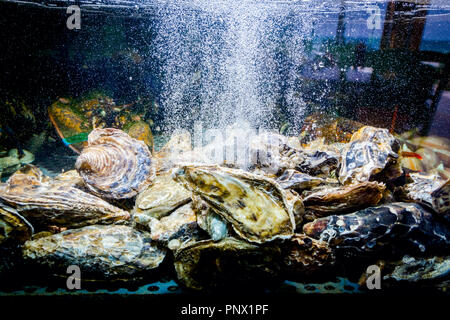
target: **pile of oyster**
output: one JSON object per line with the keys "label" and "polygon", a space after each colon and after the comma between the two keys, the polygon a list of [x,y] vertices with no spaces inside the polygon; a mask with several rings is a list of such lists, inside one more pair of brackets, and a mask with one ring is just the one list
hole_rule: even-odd
{"label": "pile of oyster", "polygon": [[[449,180],[436,173],[413,172],[402,168],[401,142],[385,129],[365,126],[353,133],[349,142],[326,144],[318,140],[302,146],[298,138],[266,132],[253,136],[247,145],[233,145],[234,139],[193,148],[189,133],[175,134],[162,149],[152,155],[144,142],[134,139],[119,129],[94,129],[76,162],[76,169],[52,178],[45,176],[36,166],[26,165],[12,175],[6,183],[0,185],[0,246],[17,245],[26,264],[37,264],[55,274],[65,274],[68,265],[80,266],[83,279],[131,279],[154,272],[160,268],[173,266],[179,281],[186,287],[199,290],[248,281],[295,278],[307,280],[318,275],[331,275],[351,261],[386,259],[395,266],[390,278],[413,281],[448,277],[450,240]],[[217,158],[217,154],[230,149],[237,150],[251,161],[233,161],[232,157]],[[409,267],[413,268],[414,276],[404,276]]]}

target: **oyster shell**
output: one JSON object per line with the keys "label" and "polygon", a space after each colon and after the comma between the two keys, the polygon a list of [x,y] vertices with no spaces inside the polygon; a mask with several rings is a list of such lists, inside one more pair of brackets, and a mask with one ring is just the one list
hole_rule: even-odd
{"label": "oyster shell", "polygon": [[270,179],[235,169],[231,169],[212,166],[185,166],[174,173],[174,179],[180,182],[187,188],[207,202],[218,214],[231,223],[238,236],[253,242],[261,243],[278,238],[286,238],[291,236],[295,227],[294,216],[286,201],[286,196],[283,190],[277,183]]}
{"label": "oyster shell", "polygon": [[400,253],[404,254],[409,252],[419,254],[430,253],[434,251],[447,252],[450,248],[450,231],[446,225],[438,223],[434,218],[432,214],[416,203],[403,203],[399,202],[377,207],[368,208],[351,214],[339,216],[334,215],[319,219],[304,225],[303,230],[305,234],[315,239],[327,241],[331,246],[348,253],[364,253],[377,252],[383,250],[396,254]]}
{"label": "oyster shell", "polygon": [[320,271],[326,270],[333,266],[336,258],[333,251],[326,242],[314,239],[303,234],[296,234],[290,239],[285,241],[282,248],[283,254],[284,269],[290,274],[296,277],[310,276]]}
{"label": "oyster shell", "polygon": [[151,154],[147,146],[144,142],[134,139],[124,132],[120,130],[111,128],[105,129],[95,129],[88,135],[88,146],[84,148],[77,160],[75,165],[77,170],[83,179],[87,188],[93,193],[99,196],[107,198],[118,199],[131,198],[150,184],[153,177],[153,171],[151,167]]}
{"label": "oyster shell", "polygon": [[175,239],[179,240],[181,243],[192,240],[197,230],[197,220],[196,215],[192,209],[190,203],[177,209],[169,215],[164,217],[159,220],[154,218],[151,219],[148,227],[151,231],[150,239],[167,244],[171,241]]}
{"label": "oyster shell", "polygon": [[12,175],[6,183],[0,185],[0,199],[9,205],[14,208],[36,227],[60,226],[67,227],[79,227],[91,224],[104,224],[128,220],[131,214],[111,205],[105,201],[95,196],[73,187],[63,184],[43,175],[39,168],[31,165],[28,165],[23,168]]}
{"label": "oyster shell", "polygon": [[383,278],[385,280],[393,279],[397,281],[406,281],[410,282],[427,281],[434,281],[445,280],[450,274],[450,256],[442,257],[416,258],[406,255],[402,259],[402,260],[394,264],[393,270],[387,273]]}
{"label": "oyster shell", "polygon": [[412,173],[408,176],[414,182],[406,184],[403,188],[403,193],[400,197],[406,201],[415,201],[423,203],[429,206],[450,221],[450,216],[449,212],[450,204],[450,179],[445,180],[434,174]]}
{"label": "oyster shell", "polygon": [[278,178],[276,180],[282,188],[287,189],[294,189],[300,192],[306,189],[310,189],[319,185],[325,183],[325,180],[321,178],[302,173],[292,169],[289,169],[284,171],[282,175]]}
{"label": "oyster shell", "polygon": [[145,234],[126,226],[113,225],[105,226],[94,225],[78,229],[69,230],[49,236],[26,242],[23,247],[23,256],[26,260],[54,269],[65,274],[68,266],[73,265],[79,266],[83,275],[110,279],[114,278],[131,277],[156,268],[160,265],[165,256],[165,251],[161,249]]}
{"label": "oyster shell", "polygon": [[305,208],[302,199],[299,195],[298,193],[293,190],[285,190],[286,200],[286,202],[290,210],[293,213],[296,227],[300,225],[303,221],[305,213]]}
{"label": "oyster shell", "polygon": [[189,288],[198,290],[223,286],[229,284],[231,278],[233,284],[238,283],[242,286],[246,281],[258,279],[264,279],[265,284],[271,279],[275,278],[279,274],[280,266],[279,261],[281,253],[280,249],[275,246],[260,246],[232,238],[226,238],[217,242],[210,240],[206,240],[192,243],[182,247],[175,253],[175,268],[178,278],[182,284]]}
{"label": "oyster shell", "polygon": [[325,188],[319,191],[312,193],[303,199],[306,213],[305,216],[306,220],[312,221],[312,220],[332,214],[347,213],[355,210],[377,205],[383,196],[385,185],[377,182],[362,182],[349,185],[331,188]]}
{"label": "oyster shell", "polygon": [[31,238],[34,230],[31,224],[14,209],[0,203],[0,245],[8,241],[9,242],[11,241],[19,243],[23,243]]}
{"label": "oyster shell", "polygon": [[167,215],[177,208],[191,201],[191,193],[178,183],[173,180],[170,173],[166,173],[157,176],[154,180],[151,186],[144,190],[137,196],[135,206],[133,212],[133,218],[136,223],[145,223],[146,220],[151,217],[159,219]]}
{"label": "oyster shell", "polygon": [[339,181],[343,184],[348,184],[354,182],[360,182],[369,181],[374,175],[384,171],[391,179],[401,174],[400,162],[397,161],[399,157],[397,153],[399,149],[399,144],[395,138],[385,129],[371,127],[365,126],[354,133],[350,142],[343,150],[341,167],[339,173]]}
{"label": "oyster shell", "polygon": [[192,206],[197,216],[197,222],[199,227],[208,233],[211,238],[216,241],[220,240],[227,237],[231,235],[230,225],[219,215],[204,201],[198,196],[193,195],[192,200],[193,198]]}

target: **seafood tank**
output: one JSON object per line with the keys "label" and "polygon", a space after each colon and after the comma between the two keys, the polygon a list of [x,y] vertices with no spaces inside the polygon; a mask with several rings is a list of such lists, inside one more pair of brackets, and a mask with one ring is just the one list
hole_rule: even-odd
{"label": "seafood tank", "polygon": [[450,285],[450,82],[450,4],[445,0],[390,1],[168,0],[77,0],[0,0],[0,111],[0,296],[45,296],[170,295],[245,291],[269,294],[344,294],[365,295],[375,292],[427,292],[446,295]]}

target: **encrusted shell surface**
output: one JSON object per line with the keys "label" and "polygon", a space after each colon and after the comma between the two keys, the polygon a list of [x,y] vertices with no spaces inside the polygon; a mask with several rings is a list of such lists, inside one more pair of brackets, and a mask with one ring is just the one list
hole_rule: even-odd
{"label": "encrusted shell surface", "polygon": [[65,274],[68,266],[73,265],[79,266],[82,274],[103,278],[115,278],[130,277],[154,269],[160,265],[165,256],[165,250],[161,249],[145,234],[126,226],[120,226],[116,225],[106,226],[93,225],[78,229],[68,230],[49,236],[26,242],[23,248],[23,255],[25,259],[56,270]]}
{"label": "encrusted shell surface", "polygon": [[332,246],[345,252],[360,254],[386,250],[390,253],[401,254],[409,253],[419,254],[432,253],[433,251],[446,252],[450,249],[450,231],[447,226],[434,219],[433,215],[418,204],[397,202],[392,204],[369,208],[350,214],[338,216],[334,215],[319,219],[304,225],[303,230],[305,234],[313,238],[326,241]]}
{"label": "encrusted shell surface", "polygon": [[274,180],[261,176],[248,173],[240,170],[211,166],[186,166],[175,172],[174,179],[180,182],[187,188],[198,195],[226,220],[230,222],[238,235],[247,240],[254,242],[261,243],[279,238],[286,238],[292,236],[295,226],[294,217],[290,207],[287,203],[284,191]]}
{"label": "encrusted shell surface", "polygon": [[282,247],[283,255],[284,269],[290,274],[296,277],[303,277],[312,275],[320,271],[328,269],[334,265],[336,258],[333,251],[326,242],[314,239],[303,234],[296,234],[290,239],[285,241]]}
{"label": "encrusted shell surface", "polygon": [[151,239],[157,241],[167,244],[171,241],[175,239],[179,240],[180,243],[184,243],[193,239],[195,235],[197,227],[197,220],[196,215],[192,209],[190,202],[172,212],[171,214],[160,219],[160,220],[152,218],[149,224],[149,228],[151,232]]}
{"label": "encrusted shell surface", "polygon": [[402,199],[406,201],[415,201],[423,203],[433,208],[438,213],[442,215],[450,221],[450,179],[445,180],[434,174],[412,173],[409,176],[412,182],[407,184],[403,187],[403,194],[401,194]]}
{"label": "encrusted shell surface", "polygon": [[377,205],[383,196],[385,185],[374,181],[375,182],[362,182],[344,186],[329,188],[325,188],[319,191],[311,193],[303,199],[306,213],[305,218],[309,221],[332,214],[351,212],[355,210]]}
{"label": "encrusted shell surface", "polygon": [[160,218],[164,217],[177,208],[189,202],[190,202],[192,193],[184,188],[181,184],[174,181],[171,176],[170,172],[156,176],[151,186],[140,192],[136,199],[136,202],[133,213],[134,219],[137,222],[147,217]]}
{"label": "encrusted shell surface", "polygon": [[[339,181],[343,184],[347,184],[353,182],[360,182],[369,181],[369,179],[389,166],[393,166],[397,163],[398,155],[399,145],[395,138],[385,129],[370,127],[363,127],[352,136],[351,142],[343,149],[341,167],[339,173]],[[394,171],[388,175],[390,176],[398,174]]]}
{"label": "encrusted shell surface", "polygon": [[276,246],[259,246],[240,240],[233,238],[226,238],[216,242],[212,240],[207,240],[191,243],[179,249],[175,255],[175,268],[178,278],[186,287],[197,290],[224,286],[237,283],[241,285],[247,281],[263,278],[266,286],[269,280],[278,276],[281,267],[279,261],[281,253],[280,249]]}
{"label": "encrusted shell surface", "polygon": [[120,209],[93,195],[60,182],[56,182],[52,179],[43,175],[39,168],[31,165],[28,165],[12,175],[6,183],[0,185],[0,199],[15,209],[36,227],[47,227],[52,225],[72,228],[79,227],[91,224],[103,224],[123,221],[129,219],[130,215],[129,213]]}
{"label": "encrusted shell surface", "polygon": [[0,245],[8,241],[9,242],[22,243],[30,239],[33,233],[33,228],[31,224],[14,209],[5,205],[0,202]]}
{"label": "encrusted shell surface", "polygon": [[88,137],[88,145],[83,150],[77,159],[75,166],[83,179],[87,188],[93,193],[102,197],[114,199],[118,199],[131,198],[150,184],[154,174],[151,165],[151,154],[147,146],[144,142],[134,139],[121,130],[110,128],[105,129],[96,129],[91,132]]}

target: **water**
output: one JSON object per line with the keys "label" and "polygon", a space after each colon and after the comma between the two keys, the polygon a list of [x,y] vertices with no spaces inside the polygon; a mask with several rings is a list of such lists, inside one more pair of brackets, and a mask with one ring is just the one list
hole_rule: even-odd
{"label": "water", "polygon": [[[448,83],[450,36],[450,6],[446,0],[431,0],[429,4],[406,1],[234,0],[193,0],[77,1],[81,15],[79,28],[69,28],[68,21],[73,13],[65,12],[69,3],[59,0],[0,1],[0,111],[0,177],[4,183],[15,170],[30,162],[42,169],[44,174],[52,177],[74,168],[78,154],[84,147],[83,138],[96,127],[116,127],[143,141],[156,154],[167,142],[173,133],[190,132],[195,148],[216,140],[209,149],[220,162],[253,171],[255,163],[246,162],[242,154],[257,153],[259,163],[269,177],[281,174],[279,163],[271,164],[278,154],[279,141],[299,149],[321,147],[321,138],[336,151],[349,141],[353,132],[365,124],[385,128],[400,140],[404,154],[411,153],[413,158],[404,157],[401,163],[406,172],[421,171],[448,179],[450,175],[450,87]],[[258,144],[276,146],[263,164]],[[12,156],[22,149],[29,151],[35,160]],[[135,203],[131,201],[110,201],[129,210]],[[329,243],[335,232],[329,229],[319,238]],[[335,181],[339,170],[332,170],[325,181]],[[282,138],[272,135],[253,136],[268,131],[286,135]],[[252,148],[244,144],[253,141]]]}

